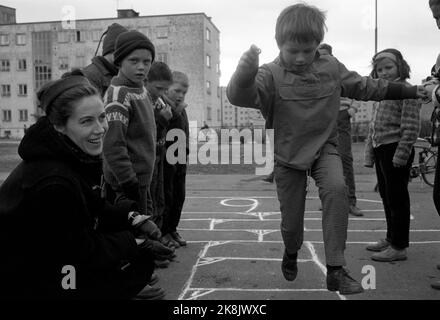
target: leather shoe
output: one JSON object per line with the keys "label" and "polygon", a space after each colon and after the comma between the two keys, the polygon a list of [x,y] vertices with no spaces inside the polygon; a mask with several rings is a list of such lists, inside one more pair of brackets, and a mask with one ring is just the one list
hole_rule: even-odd
{"label": "leather shoe", "polygon": [[327,276],[326,280],[327,284],[327,289],[330,291],[339,291],[340,294],[345,295],[362,293],[364,291],[361,285],[357,281],[350,277],[347,271],[343,268],[327,272]]}
{"label": "leather shoe", "polygon": [[287,253],[287,250],[285,250],[284,253],[281,267],[284,278],[289,281],[293,281],[296,279],[298,271],[297,264],[297,258],[290,258]]}
{"label": "leather shoe", "polygon": [[159,280],[159,276],[155,273],[153,273],[148,284],[151,286],[152,286],[158,282]]}
{"label": "leather shoe", "polygon": [[380,240],[373,244],[367,246],[366,249],[366,250],[376,252],[380,252],[386,249],[390,246],[390,243],[385,239],[380,239]]}
{"label": "leather shoe", "polygon": [[154,260],[155,267],[158,268],[167,268],[169,266],[170,262],[169,260]]}
{"label": "leather shoe", "polygon": [[401,250],[397,250],[395,249],[391,246],[389,246],[386,250],[376,253],[371,256],[371,259],[375,261],[383,262],[402,261],[402,260],[407,260],[406,249]]}
{"label": "leather shoe", "polygon": [[149,285],[147,285],[132,299],[137,300],[163,300],[166,294],[164,290],[160,288],[156,288]]}
{"label": "leather shoe", "polygon": [[161,241],[161,243],[170,248],[178,248],[180,247],[179,243],[175,241],[170,233],[168,233],[163,236],[162,237],[160,241]]}
{"label": "leather shoe", "polygon": [[363,214],[359,208],[355,205],[350,205],[349,208],[349,214],[353,215],[354,216],[363,216]]}
{"label": "leather shoe", "polygon": [[184,240],[178,232],[174,231],[175,232],[171,232],[171,235],[174,241],[176,242],[181,246],[186,246],[187,244],[186,240]]}
{"label": "leather shoe", "polygon": [[433,289],[440,290],[440,280],[432,283],[431,282],[431,286]]}

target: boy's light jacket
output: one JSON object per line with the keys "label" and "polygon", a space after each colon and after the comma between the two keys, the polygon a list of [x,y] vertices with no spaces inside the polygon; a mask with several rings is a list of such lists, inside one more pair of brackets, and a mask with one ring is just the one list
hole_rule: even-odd
{"label": "boy's light jacket", "polygon": [[242,107],[260,109],[267,122],[266,128],[274,128],[274,157],[276,161],[283,165],[300,170],[308,170],[319,156],[321,148],[328,142],[337,145],[336,123],[340,105],[341,96],[364,101],[373,100],[377,101],[388,99],[416,98],[417,87],[407,87],[398,83],[391,83],[385,80],[363,77],[355,72],[350,71],[334,57],[317,53],[315,60],[305,72],[299,74],[285,68],[279,57],[271,63],[263,65],[259,68],[255,81],[244,85],[240,81],[239,69],[236,71],[227,87],[227,96],[230,102],[234,105]]}

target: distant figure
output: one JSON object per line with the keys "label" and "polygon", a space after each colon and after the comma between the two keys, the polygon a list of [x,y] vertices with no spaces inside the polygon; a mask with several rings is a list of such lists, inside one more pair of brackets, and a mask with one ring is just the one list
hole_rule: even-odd
{"label": "distant figure", "polygon": [[209,128],[208,124],[204,121],[204,124],[201,128],[201,130],[208,129],[209,129]]}
{"label": "distant figure", "polygon": [[[344,177],[348,190],[349,210],[349,214],[356,216],[363,216],[362,212],[357,206],[355,182],[353,163],[351,127],[351,118],[357,111],[359,103],[354,100],[346,98],[341,98],[341,100],[337,122],[338,140],[338,145],[337,149],[341,157]],[[332,47],[329,45],[324,43],[319,46],[319,51],[321,55],[332,55]]]}

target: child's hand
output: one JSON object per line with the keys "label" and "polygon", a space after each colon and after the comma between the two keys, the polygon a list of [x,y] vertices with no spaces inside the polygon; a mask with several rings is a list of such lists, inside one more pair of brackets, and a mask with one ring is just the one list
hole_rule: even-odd
{"label": "child's hand", "polygon": [[417,86],[417,98],[421,98],[424,103],[427,103],[431,101],[432,93],[432,90],[433,88],[430,89],[431,91],[429,91],[429,86],[425,87],[424,85],[421,85]]}
{"label": "child's hand", "polygon": [[164,108],[160,111],[160,113],[166,120],[170,120],[172,117],[173,116],[171,106],[167,104],[166,104]]}
{"label": "child's hand", "polygon": [[424,100],[424,102],[430,102],[432,99],[433,91],[438,85],[439,84],[438,81],[432,80],[431,81],[425,82],[423,85],[424,88],[427,94],[428,98],[429,99]]}
{"label": "child's hand", "polygon": [[259,55],[261,51],[259,48],[254,45],[252,45],[249,50],[244,53],[241,57],[237,69],[237,77],[239,84],[244,87],[252,81],[255,77],[258,71],[259,63]]}

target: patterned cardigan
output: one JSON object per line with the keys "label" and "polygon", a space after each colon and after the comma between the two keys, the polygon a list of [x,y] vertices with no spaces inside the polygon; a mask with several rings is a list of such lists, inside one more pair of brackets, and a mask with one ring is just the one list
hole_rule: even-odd
{"label": "patterned cardigan", "polygon": [[413,144],[416,142],[420,129],[420,117],[419,115],[421,104],[418,100],[410,99],[404,100],[386,100],[374,103],[372,121],[370,122],[368,135],[366,143],[365,154],[365,166],[370,167],[374,166],[374,156],[373,149],[385,144],[398,143],[393,159],[393,163],[401,165],[406,165],[410,156]]}

